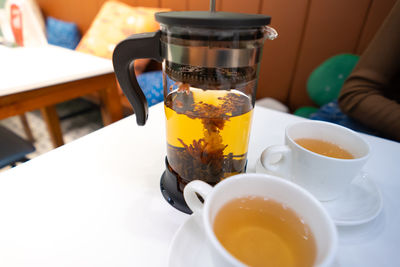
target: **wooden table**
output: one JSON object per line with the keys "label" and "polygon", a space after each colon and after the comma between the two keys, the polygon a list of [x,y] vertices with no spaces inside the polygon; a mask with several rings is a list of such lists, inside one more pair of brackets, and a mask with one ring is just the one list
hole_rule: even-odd
{"label": "wooden table", "polygon": [[123,118],[122,111],[115,78],[111,61],[109,60],[89,55],[63,48],[49,45],[44,47],[10,48],[0,45],[0,119],[22,114],[30,110],[40,109],[55,148],[64,144],[59,120],[55,108],[55,104],[93,93],[98,93],[101,101],[100,105],[104,126]]}
{"label": "wooden table", "polygon": [[[149,108],[149,119],[145,126],[137,126],[135,116],[130,116],[61,147],[53,150],[5,172],[0,173],[0,266],[43,266],[137,266],[162,267],[167,266],[169,247],[176,231],[189,217],[170,206],[160,193],[160,177],[165,168],[164,161],[166,153],[165,120],[163,103]],[[361,135],[371,146],[371,156],[364,169],[381,191],[384,205],[383,210],[377,218],[363,225],[338,227],[339,245],[334,267],[353,267],[398,266],[400,261],[398,246],[400,239],[400,215],[398,208],[400,201],[400,170],[399,165],[400,143],[365,135]],[[289,124],[303,120],[298,117],[256,106],[254,114],[248,154],[248,172],[254,172],[257,160],[265,146],[284,143],[284,129]]]}

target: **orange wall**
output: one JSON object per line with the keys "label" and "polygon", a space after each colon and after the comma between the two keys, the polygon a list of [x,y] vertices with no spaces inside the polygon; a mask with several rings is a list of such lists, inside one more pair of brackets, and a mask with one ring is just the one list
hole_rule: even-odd
{"label": "orange wall", "polygon": [[393,6],[395,0],[325,0],[323,1],[311,1],[308,10],[308,14],[303,33],[297,61],[291,85],[289,91],[289,97],[288,102],[291,108],[293,109],[306,105],[313,105],[307,94],[305,85],[310,72],[326,59],[338,53],[352,53],[359,54],[363,51],[390,10],[389,6]]}
{"label": "orange wall", "polygon": [[[323,61],[329,57],[339,53],[362,53],[388,13],[396,0],[288,0],[217,0],[217,10],[250,13],[260,13],[270,15],[272,19],[271,26],[278,30],[279,36],[275,41],[266,41],[260,72],[260,76],[257,97],[273,97],[288,105],[293,110],[299,107],[312,104],[306,92],[306,82],[311,71]],[[76,22],[83,32],[88,29],[92,20],[105,0],[37,0],[46,15],[50,15],[60,19]],[[207,10],[209,6],[209,0],[120,0],[124,2],[135,6],[167,7],[173,10]]]}
{"label": "orange wall", "polygon": [[327,58],[338,53],[354,53],[363,27],[363,23],[367,15],[370,0],[325,0],[323,1],[311,1],[310,5],[308,9],[308,14],[303,33],[294,75],[289,94],[289,102],[291,106],[296,108],[305,104],[312,104],[307,94],[305,86],[308,76],[312,71],[316,67]]}

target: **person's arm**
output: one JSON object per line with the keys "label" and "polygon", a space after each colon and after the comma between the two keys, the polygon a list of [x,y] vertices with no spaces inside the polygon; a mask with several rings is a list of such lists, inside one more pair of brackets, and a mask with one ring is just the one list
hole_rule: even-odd
{"label": "person's arm", "polygon": [[357,65],[344,84],[338,99],[339,105],[343,112],[367,126],[377,130],[385,136],[400,141],[400,99],[400,0],[395,5],[378,32],[368,47],[362,55]]}

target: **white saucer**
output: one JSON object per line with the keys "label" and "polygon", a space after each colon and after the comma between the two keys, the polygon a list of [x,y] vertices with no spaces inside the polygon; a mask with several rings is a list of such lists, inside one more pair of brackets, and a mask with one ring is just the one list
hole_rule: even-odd
{"label": "white saucer", "polygon": [[204,232],[203,228],[201,224],[201,215],[191,215],[180,228],[179,228],[174,237],[171,244],[169,253],[168,266],[171,267],[188,267],[186,266],[196,267],[213,266],[208,249],[206,246],[206,241]]}
{"label": "white saucer", "polygon": [[368,174],[362,171],[353,181],[348,189],[338,199],[325,202],[321,202],[333,219],[336,225],[359,225],[370,221],[376,217],[381,212],[383,205],[381,194],[374,182],[370,179]]}
{"label": "white saucer", "polygon": [[[373,220],[381,212],[383,205],[381,193],[367,173],[362,171],[353,181],[348,189],[337,199],[331,201],[321,202],[331,216],[336,225],[345,226],[362,224]],[[268,173],[261,164],[259,159],[256,165],[256,172],[261,173]]]}

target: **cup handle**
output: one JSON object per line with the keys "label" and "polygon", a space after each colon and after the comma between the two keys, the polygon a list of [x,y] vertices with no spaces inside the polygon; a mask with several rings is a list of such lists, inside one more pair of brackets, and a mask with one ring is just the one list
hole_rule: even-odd
{"label": "cup handle", "polygon": [[[271,172],[279,176],[289,179],[290,175],[290,171],[292,160],[292,155],[291,150],[288,146],[284,145],[274,145],[266,148],[262,153],[260,159],[262,165],[266,170]],[[277,162],[273,162],[273,157],[276,157],[277,155],[281,157]]]}
{"label": "cup handle", "polygon": [[211,191],[214,188],[208,184],[204,182],[199,180],[195,180],[186,185],[184,189],[184,198],[186,202],[186,203],[193,212],[194,213],[200,213],[203,207],[203,204],[200,200],[197,195],[199,195],[205,200],[207,196]]}

